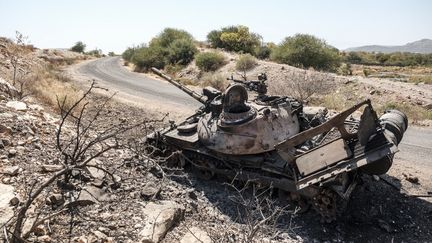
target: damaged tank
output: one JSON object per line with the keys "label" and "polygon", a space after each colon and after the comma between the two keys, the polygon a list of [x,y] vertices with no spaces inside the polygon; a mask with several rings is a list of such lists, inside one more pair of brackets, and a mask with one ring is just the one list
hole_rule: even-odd
{"label": "damaged tank", "polygon": [[[249,180],[278,189],[280,198],[306,208],[311,205],[322,217],[326,221],[332,221],[338,214],[359,181],[362,174],[379,175],[386,173],[392,165],[393,157],[408,125],[407,116],[398,110],[388,110],[379,118],[369,100],[365,100],[338,114],[330,115],[325,107],[303,107],[302,102],[288,96],[272,96],[267,94],[266,75],[261,73],[256,81],[242,81],[231,78],[232,84],[223,92],[208,86],[199,94],[182,85],[157,69],[152,67],[152,71],[182,90],[201,103],[202,107],[193,115],[181,122],[175,123],[149,136],[147,140],[160,150],[178,151],[180,155],[181,167],[187,163],[191,164],[201,178],[209,179],[218,174],[245,181]],[[353,118],[353,113],[358,110],[362,113],[359,119]]]}

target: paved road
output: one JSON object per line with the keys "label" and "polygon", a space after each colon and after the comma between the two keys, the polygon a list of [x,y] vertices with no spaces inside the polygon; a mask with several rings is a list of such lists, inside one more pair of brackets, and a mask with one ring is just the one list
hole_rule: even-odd
{"label": "paved road", "polygon": [[122,67],[120,57],[107,57],[92,61],[80,66],[76,71],[80,74],[92,79],[96,79],[100,83],[109,87],[110,89],[125,93],[133,97],[142,98],[158,103],[162,103],[190,107],[193,109],[199,107],[200,103],[195,100],[177,88],[167,82],[153,79],[147,77],[142,74],[131,72],[123,66]]}
{"label": "paved road", "polygon": [[[76,70],[78,73],[87,77],[96,79],[110,87],[111,89],[126,93],[130,97],[145,98],[151,102],[171,104],[176,108],[181,106],[193,109],[198,108],[200,104],[198,102],[167,82],[152,79],[138,73],[131,72],[120,64],[120,57],[107,57],[89,62],[81,66]],[[396,159],[414,163],[432,168],[432,129],[428,128],[414,127],[409,127],[403,138],[402,142],[399,146],[400,152],[396,154]]]}
{"label": "paved road", "polygon": [[405,161],[410,162],[427,167],[432,168],[432,129],[428,128],[416,127],[409,127],[404,136],[400,145],[399,146],[400,152],[396,154],[396,158]]}

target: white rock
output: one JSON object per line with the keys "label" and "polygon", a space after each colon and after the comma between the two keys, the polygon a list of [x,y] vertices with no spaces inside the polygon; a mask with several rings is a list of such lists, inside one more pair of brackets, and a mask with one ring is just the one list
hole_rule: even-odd
{"label": "white rock", "polygon": [[143,223],[145,224],[143,230],[140,232],[141,242],[150,243],[156,243],[163,239],[166,234],[170,229],[182,216],[184,211],[184,207],[174,202],[170,201],[160,201],[156,203],[151,202],[147,204],[143,210],[143,214],[147,217]]}
{"label": "white rock", "polygon": [[10,176],[14,176],[18,175],[19,171],[20,168],[17,166],[9,166],[5,168],[0,172],[3,174],[5,174]]}
{"label": "white rock", "polygon": [[6,107],[12,108],[18,111],[25,111],[27,110],[27,106],[24,102],[18,101],[10,101],[6,103]]}
{"label": "white rock", "polygon": [[14,214],[13,208],[11,207],[10,206],[9,202],[15,197],[14,192],[14,187],[9,185],[1,184],[0,185],[0,225],[2,225],[8,221]]}
{"label": "white rock", "polygon": [[204,231],[201,229],[197,227],[191,227],[183,237],[180,242],[181,243],[211,243],[212,241],[208,234]]}

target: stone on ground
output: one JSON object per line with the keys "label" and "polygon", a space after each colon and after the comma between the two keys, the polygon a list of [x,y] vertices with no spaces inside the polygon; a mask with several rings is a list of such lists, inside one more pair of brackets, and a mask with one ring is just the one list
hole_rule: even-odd
{"label": "stone on ground", "polygon": [[15,197],[14,192],[14,187],[9,185],[1,184],[0,185],[0,225],[2,225],[8,221],[14,214],[13,208],[10,205],[10,201]]}
{"label": "stone on ground", "polygon": [[170,201],[160,201],[157,203],[151,202],[146,205],[142,211],[145,216],[144,227],[142,231],[140,232],[141,242],[148,243],[156,243],[163,239],[170,228],[181,219],[184,211],[184,207],[174,202]]}
{"label": "stone on ground", "polygon": [[10,101],[6,103],[6,107],[12,108],[16,110],[17,111],[25,111],[27,110],[27,106],[24,102],[18,101]]}
{"label": "stone on ground", "polygon": [[183,237],[180,242],[181,243],[211,243],[212,241],[208,234],[204,231],[201,229],[197,227],[191,227]]}

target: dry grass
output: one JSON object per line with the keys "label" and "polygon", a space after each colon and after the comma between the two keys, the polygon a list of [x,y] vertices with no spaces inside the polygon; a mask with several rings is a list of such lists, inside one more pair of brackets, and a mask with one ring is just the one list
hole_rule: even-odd
{"label": "dry grass", "polygon": [[413,76],[409,77],[408,81],[416,84],[422,83],[432,85],[432,75],[426,75],[422,76]]}
{"label": "dry grass", "polygon": [[331,94],[325,95],[314,99],[311,103],[316,105],[323,106],[331,110],[341,111],[353,105],[351,102],[347,102],[347,100],[341,95],[337,93],[333,93]]}
{"label": "dry grass", "polygon": [[203,87],[210,86],[222,91],[224,91],[227,87],[229,83],[225,77],[224,77],[220,74],[210,72],[208,73],[204,73],[201,78],[201,83],[199,84]]}
{"label": "dry grass", "polygon": [[404,103],[393,102],[389,102],[375,108],[379,114],[382,114],[385,110],[392,109],[396,109],[401,111],[405,113],[408,117],[411,123],[418,123],[419,121],[428,120],[432,120],[432,111],[419,106],[416,106]]}
{"label": "dry grass", "polygon": [[72,104],[82,95],[80,90],[73,85],[69,77],[60,71],[57,66],[49,65],[44,65],[34,69],[31,76],[29,78],[28,86],[27,88],[31,95],[40,100],[44,103],[52,107],[57,107],[57,97],[61,100],[67,98],[67,105]]}

